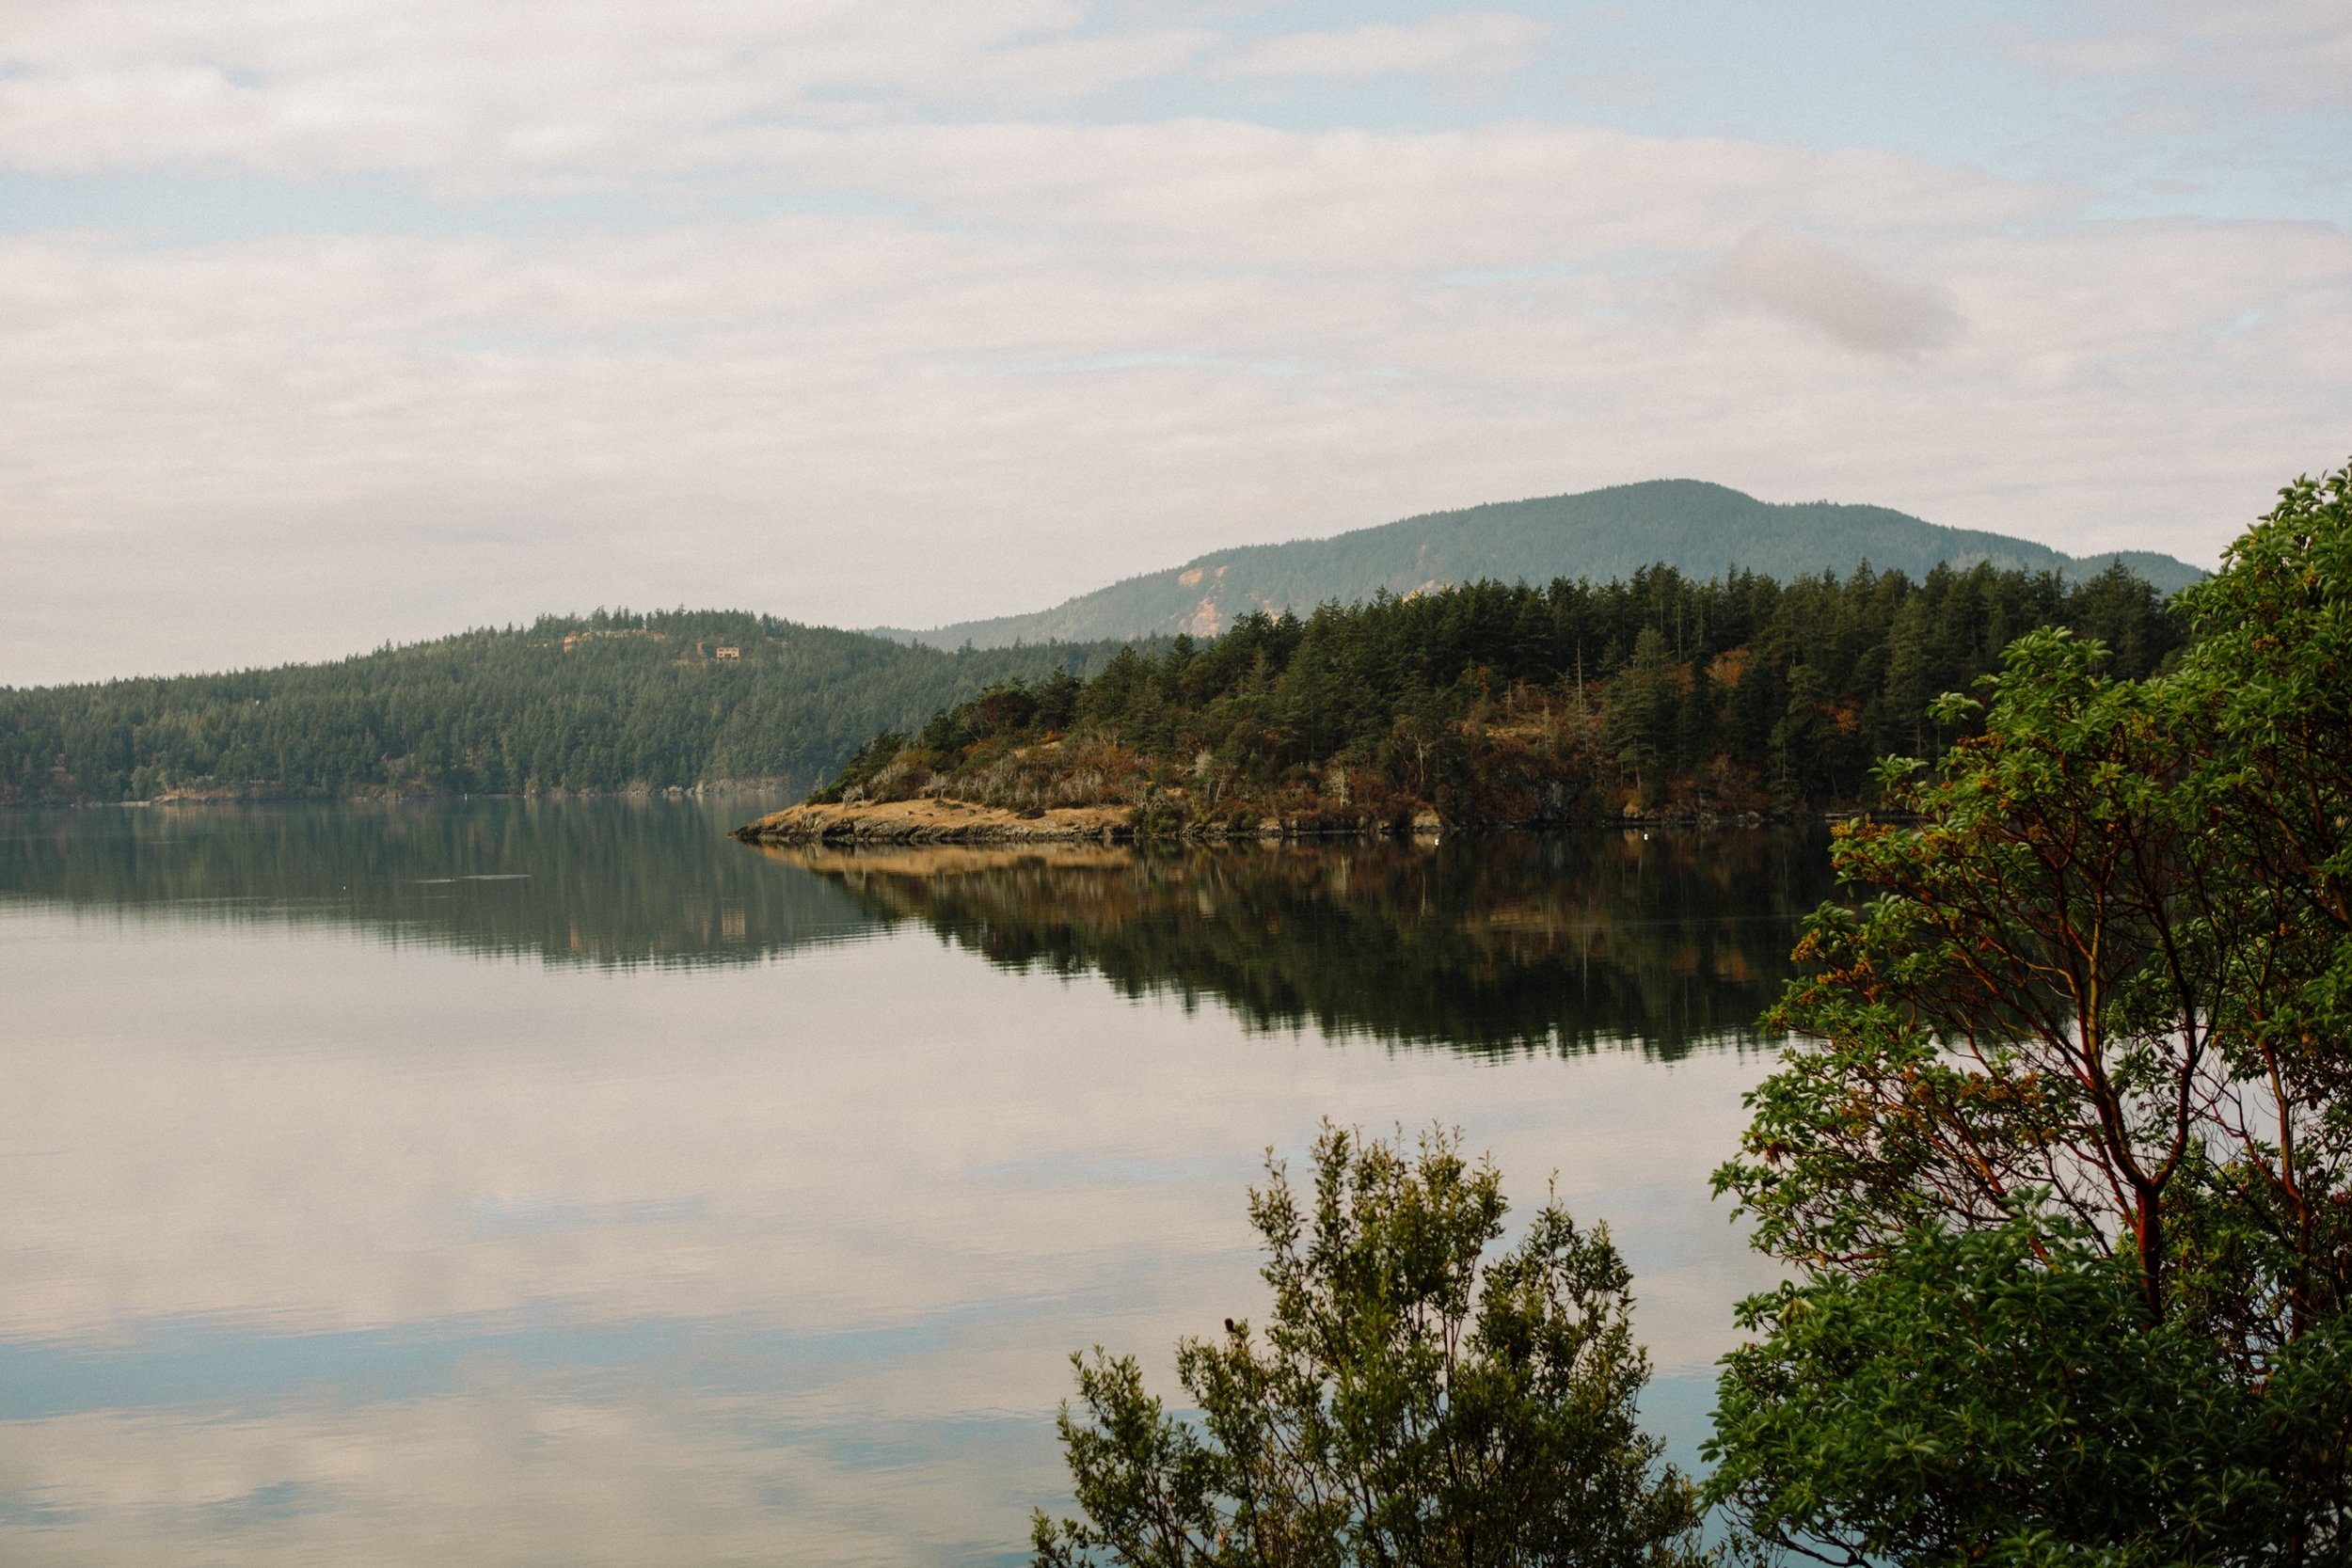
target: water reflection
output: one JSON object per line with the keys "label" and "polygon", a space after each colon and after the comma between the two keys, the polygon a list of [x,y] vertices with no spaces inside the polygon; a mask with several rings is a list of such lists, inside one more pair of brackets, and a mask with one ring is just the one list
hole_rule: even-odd
{"label": "water reflection", "polygon": [[1670,1059],[1705,1041],[1754,1041],[1754,1022],[1786,979],[1797,922],[1833,888],[1820,837],[1789,832],[1634,832],[1563,836],[1495,835],[1445,842],[1248,847],[1167,853],[1119,849],[767,849],[766,854],[840,886],[879,920],[917,918],[955,943],[1013,972],[1099,973],[1126,995],[1175,993],[1188,1006],[1215,997],[1259,1029],[1300,1029],[1489,1054],[1629,1043]]}
{"label": "water reflection", "polygon": [[[0,816],[0,1560],[12,1563],[937,1563],[1019,1560],[1027,1507],[1066,1503],[1051,1423],[1071,1348],[1100,1341],[1142,1352],[1162,1382],[1174,1338],[1263,1305],[1241,1196],[1268,1145],[1298,1158],[1324,1115],[1373,1128],[1446,1120],[1496,1157],[1522,1205],[1553,1171],[1571,1210],[1610,1226],[1638,1274],[1638,1325],[1662,1372],[1649,1408],[1688,1457],[1737,1297],[1764,1277],[1705,1189],[1763,1058],[1735,1051],[1679,1052],[1770,989],[1787,917],[1813,894],[1801,848],[1737,836],[1368,847],[1207,857],[932,855],[778,863],[722,837],[730,815],[668,804]],[[1473,1053],[1326,1047],[1323,1033],[1457,1044]],[[1521,1047],[1619,1037],[1646,1048],[1583,1054]]]}
{"label": "water reflection", "polygon": [[736,965],[913,923],[1013,972],[1102,974],[1123,993],[1219,1001],[1259,1030],[1298,1030],[1489,1054],[1629,1043],[1670,1059],[1707,1040],[1753,1041],[1753,1022],[1782,985],[1798,920],[1833,890],[1820,835],[1790,832],[1630,832],[1157,851],[1105,847],[747,850],[723,834],[748,808],[740,799],[711,804],[629,800],[0,815],[0,895],[83,910],[231,924],[325,924],[361,927],[386,940],[596,967]]}
{"label": "water reflection", "polygon": [[873,932],[874,921],[817,879],[775,877],[724,835],[726,828],[762,808],[756,798],[738,795],[707,802],[661,800],[535,800],[0,812],[0,895],[87,910],[227,924],[280,923],[359,927],[386,939],[599,967],[727,965]]}
{"label": "water reflection", "polygon": [[188,922],[355,926],[386,940],[586,966],[745,964],[915,922],[1006,970],[1102,974],[1122,992],[1223,1001],[1258,1030],[1299,1030],[1485,1053],[1580,1050],[1621,1040],[1673,1059],[1702,1040],[1752,1038],[1755,1020],[1781,987],[1798,919],[1831,892],[1820,834],[1786,832],[1629,832],[1229,848],[1168,852],[1118,848],[777,848],[752,852],[723,835],[747,804],[655,801],[469,801],[465,804],[0,814],[0,898]]}

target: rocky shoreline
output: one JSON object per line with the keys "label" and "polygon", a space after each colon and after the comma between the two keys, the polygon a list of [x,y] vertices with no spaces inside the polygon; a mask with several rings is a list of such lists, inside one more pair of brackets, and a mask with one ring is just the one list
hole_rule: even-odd
{"label": "rocky shoreline", "polygon": [[1186,829],[1172,835],[1143,831],[1143,813],[1131,805],[1103,805],[1050,809],[1032,814],[938,798],[921,798],[903,801],[800,804],[772,813],[734,832],[737,838],[756,845],[866,845],[1120,843],[1158,836],[1252,840],[1297,836],[1270,817],[1251,828]]}
{"label": "rocky shoreline", "polygon": [[363,785],[335,792],[286,790],[265,784],[214,787],[175,787],[147,798],[88,798],[40,799],[0,798],[0,810],[95,810],[304,805],[405,805],[467,800],[553,801],[615,800],[669,801],[720,800],[738,795],[775,795],[805,789],[804,781],[787,778],[731,778],[664,786],[638,784],[612,788],[553,786],[498,792],[483,792]]}
{"label": "rocky shoreline", "polygon": [[[1062,808],[1029,814],[953,800],[929,797],[890,802],[805,803],[779,810],[734,831],[732,837],[759,846],[830,846],[1115,844],[1150,840],[1231,843],[1314,839],[1436,838],[1444,827],[1434,813],[1422,812],[1405,825],[1343,816],[1288,819],[1265,816],[1251,824],[1167,824],[1151,820],[1143,810],[1124,804]],[[1628,816],[1618,824],[1628,828],[1757,826],[1775,819],[1751,814],[1735,816]],[[1538,828],[1564,824],[1529,823],[1516,826]]]}

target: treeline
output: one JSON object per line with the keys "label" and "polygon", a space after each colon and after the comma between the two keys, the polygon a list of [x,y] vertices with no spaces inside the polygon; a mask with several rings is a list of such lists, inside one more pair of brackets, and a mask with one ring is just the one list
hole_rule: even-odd
{"label": "treeline", "polygon": [[834,770],[866,737],[995,685],[1099,665],[1118,643],[946,652],[739,612],[600,610],[588,617],[546,617],[527,628],[485,629],[317,665],[0,691],[0,802],[145,800],[177,794],[285,797],[610,791],[758,779],[802,789]]}
{"label": "treeline", "polygon": [[1065,672],[1041,682],[1009,682],[936,714],[916,732],[878,735],[816,799],[850,801],[937,795],[1036,814],[1057,807],[1130,801],[1146,830],[1254,829],[1264,821],[1327,826],[1399,824],[1425,812],[1455,823],[1793,812],[1864,802],[1881,755],[1938,756],[1959,733],[1930,719],[1931,701],[1992,671],[2010,640],[2039,626],[2060,626],[2106,644],[2111,673],[2133,678],[2155,672],[2183,646],[2184,631],[2158,593],[2120,566],[2085,582],[1984,566],[1913,578],[1891,570],[1780,581],[1744,571],[1707,582],[1658,566],[1604,585],[1562,579],[1542,587],[1487,582],[1295,616],[1247,616],[1213,641],[1122,650],[1089,680]]}

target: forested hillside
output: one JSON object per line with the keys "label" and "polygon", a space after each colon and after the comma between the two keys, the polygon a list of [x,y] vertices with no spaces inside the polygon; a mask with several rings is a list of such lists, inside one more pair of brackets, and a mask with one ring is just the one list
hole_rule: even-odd
{"label": "forested hillside", "polygon": [[1738,567],[1787,579],[1828,571],[1843,577],[1865,563],[1922,578],[1939,564],[2046,572],[2078,582],[2121,563],[2169,594],[2203,575],[2179,560],[2141,550],[2080,559],[2019,537],[1944,527],[1885,507],[1827,503],[1772,504],[1725,486],[1688,480],[1664,480],[1419,515],[1331,537],[1215,551],[1178,567],[1130,578],[1041,611],[893,635],[942,647],[1184,633],[1212,636],[1252,610],[1306,612],[1326,602],[1359,603],[1384,590],[1399,595],[1480,580],[1546,582],[1561,578],[1608,580],[1659,563],[1702,578]]}
{"label": "forested hillside", "polygon": [[185,794],[277,797],[661,788],[726,780],[761,780],[804,788],[830,772],[878,728],[899,726],[994,684],[1101,663],[1112,647],[1041,647],[954,654],[735,611],[599,612],[586,618],[548,617],[525,629],[480,630],[319,665],[0,691],[0,802],[117,800]]}
{"label": "forested hillside", "polygon": [[2032,627],[2058,624],[2106,643],[2115,674],[2152,672],[2181,645],[2184,632],[2156,591],[2119,566],[2086,582],[1981,566],[1913,578],[1895,571],[1777,580],[1744,571],[1707,582],[1661,566],[1602,586],[1561,580],[1542,588],[1488,583],[1295,616],[1248,615],[1210,643],[1180,638],[1161,652],[1122,651],[1091,678],[1007,685],[935,716],[916,734],[879,736],[817,800],[855,803],[939,796],[1024,813],[1127,801],[1142,832],[1391,825],[1431,812],[1455,824],[1795,811],[1867,801],[1874,761],[1889,752],[1932,757],[1954,737],[1929,720],[1930,700],[1992,671],[2008,641]]}

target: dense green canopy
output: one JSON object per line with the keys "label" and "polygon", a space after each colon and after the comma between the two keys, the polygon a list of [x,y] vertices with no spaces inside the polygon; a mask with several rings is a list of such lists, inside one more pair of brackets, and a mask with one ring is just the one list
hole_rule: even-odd
{"label": "dense green canopy", "polygon": [[1555,821],[1642,813],[1786,811],[1867,800],[1875,758],[1893,749],[1935,753],[1963,728],[1930,721],[1930,699],[1990,671],[2011,638],[2054,624],[2102,639],[2121,674],[2151,673],[2180,645],[2184,632],[2154,590],[2119,567],[2083,583],[1981,566],[1934,570],[1919,582],[1893,571],[1777,581],[1746,571],[1703,582],[1661,566],[1603,585],[1562,579],[1544,587],[1489,582],[1291,617],[1248,616],[1209,643],[1178,637],[1158,653],[1123,650],[1089,679],[1005,687],[937,716],[915,734],[877,736],[818,798],[849,800],[939,794],[1028,811],[1126,800],[1152,810],[1150,823],[1254,826],[1263,815],[1365,826],[1433,810],[1451,822]]}
{"label": "dense green canopy", "polygon": [[546,617],[528,628],[485,629],[323,664],[0,692],[0,802],[142,800],[178,792],[285,797],[681,787],[723,780],[764,780],[803,788],[832,770],[879,727],[899,725],[990,685],[1062,667],[1083,672],[1110,651],[1104,646],[1035,647],[954,654],[735,611],[599,611],[589,617]]}
{"label": "dense green canopy", "polygon": [[2128,679],[2097,644],[2047,628],[2017,640],[1980,701],[1954,695],[1938,705],[1947,721],[1982,724],[1935,767],[1898,758],[1883,775],[1903,819],[1842,829],[1834,859],[1856,897],[1818,912],[1799,956],[1812,966],[1773,1019],[1794,1040],[1759,1090],[1741,1155],[1718,1174],[1796,1278],[1744,1309],[1758,1339],[1727,1360],[1710,1485],[1758,1541],[1843,1562],[2342,1563],[2352,1560],[2352,468],[2290,487],[2276,511],[2235,544],[2220,575],[2183,595],[2196,639],[2171,671]]}
{"label": "dense green canopy", "polygon": [[1464,1159],[1454,1136],[1433,1130],[1417,1148],[1326,1126],[1315,1146],[1311,1196],[1294,1191],[1281,1165],[1269,1161],[1269,1186],[1249,1196],[1273,1301],[1262,1327],[1228,1318],[1222,1334],[1180,1343],[1178,1374],[1199,1419],[1180,1419],[1145,1390],[1138,1362],[1102,1352],[1075,1356],[1083,1419],[1064,1407],[1058,1424],[1082,1518],[1035,1517],[1037,1568],[1699,1568],[1694,1491],[1638,1424],[1635,1405],[1650,1367],[1630,1335],[1631,1276],[1602,1227],[1584,1230],[1552,1200],[1507,1249],[1500,1172]]}

